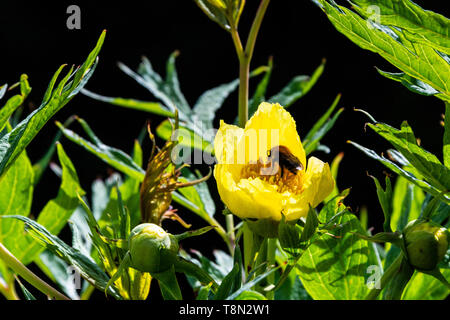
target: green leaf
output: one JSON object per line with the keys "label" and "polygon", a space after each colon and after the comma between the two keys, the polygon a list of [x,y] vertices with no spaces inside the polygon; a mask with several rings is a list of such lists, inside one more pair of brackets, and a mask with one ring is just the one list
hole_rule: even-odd
{"label": "green leaf", "polygon": [[309,211],[306,220],[305,226],[301,235],[300,240],[302,242],[304,242],[312,238],[314,234],[315,234],[319,223],[316,211],[311,207],[310,206]]}
{"label": "green leaf", "polygon": [[448,168],[450,168],[450,103],[445,103],[445,114],[444,127],[445,129],[443,139],[443,155],[444,165]]}
{"label": "green leaf", "polygon": [[232,294],[236,293],[241,286],[242,282],[242,258],[240,249],[238,245],[236,245],[235,250],[233,264],[233,268],[225,277],[222,281],[215,295],[214,296],[214,300],[223,300],[228,297]]}
{"label": "green leaf", "polygon": [[408,222],[418,218],[421,211],[422,204],[425,198],[424,192],[419,188],[404,178],[399,176],[396,181],[393,193],[392,202],[392,213],[390,225],[392,230],[401,231],[405,227]]}
{"label": "green leaf", "polygon": [[19,278],[16,277],[16,281],[17,281],[24,295],[26,300],[36,300],[36,299],[28,290],[22,283],[19,279]]}
{"label": "green leaf", "polygon": [[141,85],[151,92],[155,97],[163,102],[164,106],[173,114],[177,108],[180,110],[180,119],[184,120],[191,112],[191,110],[185,99],[182,95],[178,86],[178,80],[176,80],[176,73],[174,67],[174,58],[177,53],[173,53],[169,58],[167,63],[168,67],[167,79],[165,80],[156,72],[154,70],[149,60],[144,57],[138,69],[138,73],[133,71],[122,63],[118,64],[119,68],[125,73],[131,77]]}
{"label": "green leaf", "polygon": [[267,298],[265,296],[258,292],[257,291],[247,290],[248,291],[244,291],[237,296],[234,300],[267,300]]}
{"label": "green leaf", "polygon": [[[73,165],[60,144],[57,147],[58,155],[62,168],[62,178],[60,188],[56,197],[48,202],[42,210],[37,218],[37,222],[53,234],[58,234],[62,229],[77,207],[78,203],[77,193],[84,194],[84,192],[80,187],[77,174]],[[27,237],[23,237],[20,232],[17,236],[13,250],[17,258],[25,264],[32,262],[43,249],[37,242]]]}
{"label": "green leaf", "polygon": [[[233,258],[229,255],[223,251],[219,250],[214,250],[213,253],[215,261],[213,261],[202,255],[199,251],[195,250],[190,251],[197,257],[195,258],[193,257],[186,252],[182,250],[181,254],[183,258],[196,265],[210,275],[214,281],[220,284],[225,277],[229,274],[233,267]],[[199,288],[201,285],[199,281],[192,276],[187,275],[187,279],[191,286],[195,289]]]}
{"label": "green leaf", "polygon": [[[30,161],[25,151],[18,158],[2,178],[0,178],[0,203],[0,215],[23,215],[28,216],[30,212],[34,187],[33,186],[33,179],[34,177]],[[14,250],[16,243],[22,235],[23,230],[21,224],[15,220],[10,220],[0,219],[0,242],[6,246],[13,254],[19,254],[18,250]],[[0,260],[0,272],[6,279],[9,272],[4,263]]]}
{"label": "green leaf", "polygon": [[[406,33],[405,36],[411,41],[419,42],[432,47],[437,50],[450,55],[450,20],[443,16],[429,10],[424,10],[418,5],[411,1],[405,0],[379,0],[375,3],[379,11],[379,15],[373,18],[378,22],[384,25],[400,28]],[[369,18],[374,11],[370,10],[374,3],[369,0],[351,0],[354,9],[358,11],[364,18]]]}
{"label": "green leaf", "polygon": [[312,152],[318,149],[321,140],[325,135],[332,128],[342,112],[343,112],[343,108],[339,109],[330,119],[330,117],[338,104],[340,100],[341,95],[339,93],[329,108],[315,124],[307,134],[303,140],[303,144],[305,151],[307,155]]}
{"label": "green leaf", "polygon": [[392,232],[391,226],[392,204],[392,189],[390,180],[387,175],[385,179],[386,186],[386,190],[384,190],[376,177],[370,176],[374,181],[379,202],[381,206],[384,215],[384,219],[383,228],[384,232]]}
{"label": "green leaf", "polygon": [[[289,272],[286,278],[282,284],[275,292],[275,300],[311,300],[311,298],[305,289],[300,279],[295,271],[293,272]],[[289,265],[285,264],[288,262],[289,258],[285,253],[281,251],[276,251],[276,259],[279,265],[285,266],[283,272],[281,278],[288,269]],[[276,279],[275,283],[278,283],[280,280],[280,275],[276,272]]]}
{"label": "green leaf", "polygon": [[[80,298],[77,292],[76,283],[74,280],[74,273],[69,273],[70,269],[68,264],[63,260],[48,250],[44,250],[40,255],[39,259],[36,260],[37,264],[41,270],[54,281],[55,281],[64,292],[67,296],[73,300],[79,300]],[[71,270],[74,272],[76,270]]]}
{"label": "green leaf", "polygon": [[[443,284],[439,280],[432,276],[416,271],[406,287],[402,296],[402,300],[443,300],[450,294],[450,290]],[[450,276],[450,270],[449,269],[445,270],[442,270],[444,277],[448,279]]]}
{"label": "green leaf", "polygon": [[[178,190],[183,195],[190,201],[198,207],[205,213],[211,217],[215,214],[216,209],[215,204],[210,194],[208,186],[206,182],[202,182],[193,186],[185,187]],[[188,168],[182,168],[182,177],[178,178],[180,182],[187,182],[196,180],[201,178],[200,172],[196,171],[197,175],[194,175]]]}
{"label": "green leaf", "polygon": [[[224,3],[220,0],[194,0],[199,7],[206,15],[210,19],[226,30],[230,32],[231,28],[224,10],[226,7]],[[240,9],[239,16],[242,9]]]}
{"label": "green leaf", "polygon": [[[16,216],[4,216],[3,218],[19,219],[25,223],[31,235],[49,250],[63,259],[67,263],[75,268],[79,272],[81,276],[97,288],[103,291],[104,290],[109,279],[107,275],[92,261],[90,257],[85,256],[78,251],[69,246],[56,236],[51,233],[43,226],[27,217],[15,215]],[[113,287],[109,287],[108,292],[117,299],[121,299],[120,296]]]}
{"label": "green leaf", "polygon": [[[124,207],[126,208],[130,217],[130,227],[134,227],[141,222],[139,187],[139,181],[133,178],[128,178],[121,184],[119,188],[115,187],[110,190],[109,199],[106,206],[104,206],[98,222],[102,231],[108,226],[117,232],[121,227],[119,222],[122,221],[121,217],[124,213]],[[121,197],[121,202],[119,199],[119,192]],[[111,234],[110,236],[121,236]],[[120,238],[126,238],[125,236]]]}
{"label": "green leaf", "polygon": [[2,99],[6,92],[8,88],[8,85],[6,84],[1,86],[0,87],[0,99]]}
{"label": "green leaf", "polygon": [[[37,185],[44,172],[47,168],[56,150],[56,146],[62,135],[62,131],[58,131],[55,136],[49,147],[43,156],[37,162],[33,164],[33,169],[35,177],[34,182],[35,185]],[[64,123],[65,127],[70,125],[75,119],[75,117],[69,117]]]}
{"label": "green leaf", "polygon": [[435,155],[427,151],[419,146],[412,130],[405,120],[401,126],[400,130],[394,128],[383,123],[378,122],[374,124],[368,124],[372,129],[388,141],[398,150],[423,177],[439,190],[444,191],[450,190],[450,169],[444,166]]}
{"label": "green leaf", "polygon": [[[8,133],[0,139],[0,178],[33,139],[51,117],[71,100],[86,83],[95,69],[97,57],[104,40],[105,32],[103,32],[100,37],[95,48],[89,55],[85,62],[76,72],[72,74],[72,70],[62,79],[54,90],[44,96],[44,100],[40,107],[33,112],[15,127],[12,131]],[[52,84],[48,87],[51,91],[53,85]],[[68,82],[70,77],[74,80]],[[45,99],[48,95],[48,101]]]}
{"label": "green leaf", "polygon": [[388,168],[421,188],[425,191],[434,195],[442,198],[446,203],[450,203],[450,199],[447,195],[442,195],[440,190],[439,190],[428,182],[417,177],[412,173],[402,168],[398,165],[383,156],[378,155],[375,151],[364,147],[354,142],[350,141],[348,142],[353,145],[362,151],[367,155],[372,158],[382,163]]}
{"label": "green leaf", "polygon": [[[409,76],[427,84],[440,93],[439,98],[446,100],[450,99],[449,79],[450,75],[450,66],[444,53],[440,53],[436,48],[448,53],[449,48],[448,43],[448,19],[431,12],[423,10],[409,1],[396,1],[395,5],[389,1],[379,1],[375,4],[379,10],[379,14],[368,7],[369,1],[365,0],[357,0],[351,2],[364,6],[360,7],[354,7],[363,17],[352,11],[342,6],[338,6],[334,1],[318,0],[323,10],[337,30],[342,33],[361,48],[377,53]],[[445,33],[445,37],[436,35]]]}
{"label": "green leaf", "polygon": [[64,127],[61,123],[57,122],[56,123],[66,138],[77,144],[98,157],[108,164],[115,168],[140,181],[142,181],[145,174],[144,170],[134,162],[132,158],[121,150],[105,145],[94,133],[85,120],[77,118],[78,120],[87,134],[88,134],[92,142],[90,142],[80,136],[71,130]]}
{"label": "green leaf", "polygon": [[412,77],[404,73],[393,73],[387,72],[377,69],[380,74],[389,79],[399,82],[405,86],[406,88],[415,93],[427,96],[434,96],[441,97],[440,92],[435,89],[422,81]]}
{"label": "green leaf", "polygon": [[94,93],[85,89],[80,91],[85,95],[96,100],[108,103],[114,105],[127,108],[146,112],[155,114],[166,117],[174,117],[174,114],[158,103],[156,102],[150,102],[124,98],[116,97],[108,97]]}
{"label": "green leaf", "polygon": [[159,273],[153,273],[152,276],[156,278],[158,281],[162,295],[165,300],[182,300],[182,296],[180,288],[175,273],[174,266],[166,271]]}
{"label": "green leaf", "polygon": [[302,228],[297,224],[290,223],[286,222],[283,215],[283,219],[280,222],[278,226],[278,236],[280,245],[283,250],[291,255],[295,257],[300,255],[303,249],[303,245],[300,240],[302,233]]}
{"label": "green leaf", "polygon": [[[345,224],[342,228],[338,230],[338,235],[342,238],[335,238],[326,234],[322,235],[319,239],[312,243],[299,260],[297,266],[297,272],[300,277],[305,288],[314,300],[342,300],[363,299],[367,293],[364,276],[367,267],[370,248],[366,240],[361,239],[349,231],[365,232],[360,225],[359,220],[353,215],[348,213],[340,217],[338,223]],[[328,210],[320,214],[318,219],[327,221],[332,213]],[[335,212],[339,209],[336,206]]]}
{"label": "green leaf", "polygon": [[227,300],[235,300],[241,293],[246,291],[248,290],[260,282],[279,269],[279,267],[275,267],[270,269],[254,278],[253,280],[246,283],[238,290],[234,292],[225,299]]}
{"label": "green leaf", "polygon": [[[190,152],[191,147],[192,148],[205,151],[214,154],[213,145],[206,136],[201,136],[197,134],[191,129],[186,126],[180,125],[178,129],[178,136],[177,138],[178,142],[178,146],[187,148]],[[169,120],[165,120],[157,127],[156,132],[157,136],[167,141],[171,141],[173,128]]]}
{"label": "green leaf", "polygon": [[[20,80],[20,85],[21,93],[10,98],[3,107],[0,108],[0,132],[2,131],[10,117],[19,106],[21,106],[31,90],[28,83],[28,76],[22,73]],[[0,87],[1,97],[6,92],[7,86],[2,86],[4,87]]]}
{"label": "green leaf", "polygon": [[296,101],[308,93],[316,83],[323,72],[325,65],[326,61],[327,60],[323,59],[321,64],[316,69],[311,76],[300,75],[295,77],[277,94],[268,99],[268,102],[274,103],[278,103],[286,108],[292,105]]}
{"label": "green leaf", "polygon": [[213,122],[216,113],[220,108],[223,104],[226,98],[238,87],[239,83],[239,78],[229,83],[223,84],[215,88],[208,90],[201,95],[198,99],[193,109],[193,116],[192,114],[193,121],[200,120],[203,124],[203,129],[206,130],[213,128]]}
{"label": "green leaf", "polygon": [[[34,187],[33,182],[34,177],[30,161],[25,151],[17,159],[4,176],[0,178],[0,204],[0,217],[3,215],[23,215],[28,216],[30,212]],[[12,220],[0,219],[0,242],[3,244],[15,255],[20,254],[20,249],[16,247],[18,240],[23,237],[23,227],[17,220]],[[0,261],[0,272],[5,279],[9,277],[9,272],[3,261]]]}

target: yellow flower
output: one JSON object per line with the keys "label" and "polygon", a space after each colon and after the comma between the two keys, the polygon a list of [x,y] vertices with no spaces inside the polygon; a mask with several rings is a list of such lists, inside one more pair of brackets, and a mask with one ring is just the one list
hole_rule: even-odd
{"label": "yellow flower", "polygon": [[[287,220],[294,220],[307,215],[310,206],[315,207],[329,195],[333,189],[334,183],[330,170],[329,165],[314,157],[310,157],[306,164],[306,155],[296,129],[295,119],[279,104],[264,103],[260,104],[258,110],[247,123],[244,129],[221,122],[214,143],[215,154],[218,161],[214,169],[214,174],[221,199],[232,213],[242,218],[265,219],[279,221],[284,214]],[[282,158],[278,157],[280,166],[276,166],[269,159],[272,155],[268,151],[277,146],[285,146],[301,163],[300,170],[294,172],[283,167]],[[268,167],[276,169],[271,171]]]}

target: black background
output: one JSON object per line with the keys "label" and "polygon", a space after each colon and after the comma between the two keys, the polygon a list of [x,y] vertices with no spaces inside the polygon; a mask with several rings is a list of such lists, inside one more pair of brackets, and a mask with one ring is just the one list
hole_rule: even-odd
{"label": "black background", "polygon": [[[52,75],[62,63],[79,64],[83,62],[103,29],[107,29],[106,41],[100,54],[100,62],[86,89],[108,96],[116,96],[156,101],[151,94],[118,69],[116,64],[119,60],[135,70],[143,55],[148,57],[157,71],[164,74],[166,58],[175,50],[180,50],[177,66],[182,91],[192,106],[200,94],[206,90],[236,78],[238,74],[238,63],[230,35],[207,18],[192,1],[183,0],[116,2],[108,1],[88,1],[29,2],[3,1],[0,10],[0,84],[17,82],[21,73],[27,73],[33,90],[28,101],[28,112],[39,104]],[[300,136],[304,137],[306,133],[332,102],[338,93],[342,94],[340,106],[346,108],[335,127],[321,142],[331,148],[330,155],[318,152],[314,155],[329,163],[340,151],[345,153],[337,182],[341,189],[352,187],[347,203],[357,213],[362,206],[368,206],[369,224],[379,232],[383,217],[372,182],[366,172],[383,179],[385,168],[345,142],[350,139],[381,153],[390,146],[368,129],[366,133],[363,126],[367,119],[363,114],[354,112],[352,108],[360,108],[368,111],[378,120],[397,127],[405,119],[412,126],[423,147],[441,157],[443,128],[439,124],[444,108],[440,100],[415,94],[398,84],[379,75],[373,66],[395,73],[395,68],[377,55],[359,48],[344,36],[337,32],[319,8],[310,1],[272,0],[264,20],[257,41],[252,67],[266,64],[269,56],[273,56],[274,68],[268,96],[276,93],[293,77],[300,74],[310,75],[325,57],[327,61],[324,73],[314,88],[289,109],[296,120]],[[63,121],[74,113],[86,119],[103,142],[130,153],[135,139],[148,118],[156,126],[163,118],[137,111],[131,111],[93,100],[80,94],[76,97],[47,124],[27,149],[33,162],[44,154],[57,130],[53,120]],[[83,188],[89,192],[93,179],[108,176],[108,166],[67,139],[61,141],[77,169]],[[35,216],[46,202],[56,195],[60,180],[48,170],[35,191],[33,210]],[[237,114],[237,91],[229,97],[216,117],[215,127],[221,118],[230,123]],[[248,0],[240,24],[241,39],[245,40],[259,1]],[[188,240],[187,245],[209,253],[216,247],[224,248],[219,238],[211,234],[211,241],[200,239]],[[67,30],[67,6],[77,4],[81,9],[81,30]],[[416,1],[426,8],[445,14],[442,1]],[[179,213],[196,227],[202,226],[202,221],[181,207]],[[209,181],[212,193],[216,192],[214,179]],[[148,141],[143,146],[147,157],[150,146]],[[181,230],[169,222],[166,227],[172,230]],[[218,205],[218,220],[223,221],[220,212],[222,208]],[[253,79],[250,89],[252,93],[256,83]],[[76,124],[71,129],[82,132]]]}

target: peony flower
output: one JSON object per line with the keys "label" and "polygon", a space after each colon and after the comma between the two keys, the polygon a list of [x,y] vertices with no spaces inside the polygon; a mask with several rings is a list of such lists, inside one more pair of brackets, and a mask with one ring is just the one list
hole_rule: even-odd
{"label": "peony flower", "polygon": [[[265,219],[276,222],[281,220],[283,214],[287,221],[307,216],[310,206],[315,207],[329,195],[335,186],[330,170],[329,165],[314,157],[310,157],[307,163],[305,152],[298,134],[295,121],[289,113],[279,104],[264,103],[260,104],[257,111],[247,123],[244,129],[221,121],[219,130],[215,138],[214,145],[215,154],[218,161],[214,169],[214,174],[221,199],[232,213],[243,219]],[[301,163],[296,170],[290,170],[285,167],[282,161],[282,154],[278,155],[279,162],[274,162],[273,147],[282,146]]]}

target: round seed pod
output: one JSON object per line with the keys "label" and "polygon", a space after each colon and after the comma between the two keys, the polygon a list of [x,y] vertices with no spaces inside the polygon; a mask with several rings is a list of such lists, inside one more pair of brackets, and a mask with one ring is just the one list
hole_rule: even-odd
{"label": "round seed pod", "polygon": [[178,243],[174,236],[166,232],[158,225],[150,223],[146,223],[136,226],[131,232],[129,238],[129,250],[131,258],[131,266],[136,269],[143,272],[156,273],[163,272],[169,269],[174,263],[177,258],[177,254],[179,249]]}
{"label": "round seed pod", "polygon": [[405,228],[403,232],[405,240],[405,244],[409,262],[415,269],[426,271],[430,271],[436,268],[438,264],[444,257],[448,249],[450,236],[448,231],[443,227],[438,224],[431,221],[427,221],[413,220]]}

